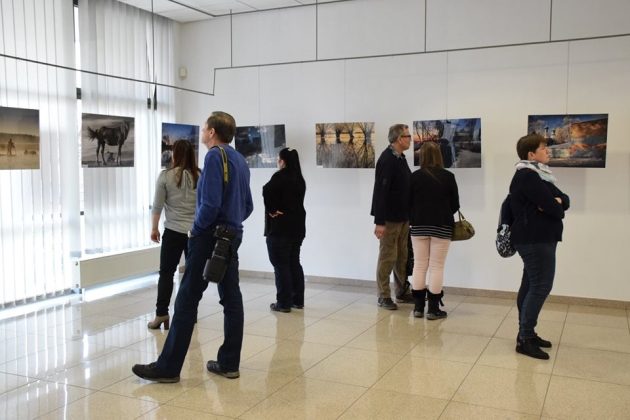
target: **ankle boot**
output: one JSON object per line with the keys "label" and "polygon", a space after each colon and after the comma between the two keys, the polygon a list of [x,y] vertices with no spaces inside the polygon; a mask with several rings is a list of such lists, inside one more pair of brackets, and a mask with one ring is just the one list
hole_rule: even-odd
{"label": "ankle boot", "polygon": [[161,316],[155,316],[154,320],[148,323],[147,326],[150,329],[160,329],[161,325],[164,324],[164,329],[168,331],[170,324],[170,317],[167,313],[167,315]]}
{"label": "ankle boot", "polygon": [[[543,348],[552,348],[552,344],[551,342],[540,337],[539,337],[536,333],[534,337],[535,339],[535,343],[538,347]],[[517,338],[516,340],[518,346],[519,341],[519,337],[517,333]]]}
{"label": "ankle boot", "polygon": [[428,304],[428,311],[426,317],[429,320],[433,320],[445,318],[447,317],[447,312],[440,310],[441,299],[443,295],[443,291],[437,294],[432,294],[427,288]]}
{"label": "ankle boot", "polygon": [[423,318],[424,314],[426,295],[426,288],[421,290],[412,290],[412,294],[415,306],[413,313],[414,317],[419,318]]}
{"label": "ankle boot", "polygon": [[545,360],[549,360],[549,355],[545,352],[541,350],[539,346],[537,341],[537,337],[523,338],[518,337],[517,339],[516,352],[526,355],[530,357]]}

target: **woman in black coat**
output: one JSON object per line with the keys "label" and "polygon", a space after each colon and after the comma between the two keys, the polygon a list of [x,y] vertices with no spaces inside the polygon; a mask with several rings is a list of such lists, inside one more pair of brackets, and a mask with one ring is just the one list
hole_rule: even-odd
{"label": "woman in black coat", "polygon": [[[420,318],[424,317],[425,295],[428,299],[429,308],[426,317],[430,320],[445,318],[448,314],[439,308],[441,299],[445,261],[451,241],[454,223],[453,214],[459,210],[458,188],[453,174],[445,169],[439,145],[433,142],[425,142],[420,149],[420,169],[411,174],[411,189],[410,230],[414,259],[414,267],[412,275],[412,293],[415,305],[414,316]],[[430,274],[427,279],[428,270]]]}
{"label": "woman in black coat", "polygon": [[291,308],[302,309],[304,305],[304,275],[300,260],[300,252],[302,243],[305,236],[305,216],[304,201],[306,186],[301,171],[298,153],[295,149],[285,148],[280,151],[278,162],[279,169],[263,188],[263,195],[265,207],[265,234],[269,257],[274,269],[277,292],[276,301],[270,305],[270,310],[282,312],[290,312]]}
{"label": "woman in black coat", "polygon": [[531,357],[541,359],[548,359],[549,355],[540,348],[551,348],[551,342],[540,338],[534,330],[541,309],[552,288],[555,272],[557,243],[562,240],[563,218],[570,205],[569,197],[555,185],[556,180],[547,164],[550,158],[545,137],[533,134],[521,138],[517,143],[517,152],[520,160],[516,165],[516,170],[510,185],[510,208],[512,212],[511,241],[524,263],[522,280],[517,299],[517,305],[519,312],[519,332],[517,338],[516,351]]}

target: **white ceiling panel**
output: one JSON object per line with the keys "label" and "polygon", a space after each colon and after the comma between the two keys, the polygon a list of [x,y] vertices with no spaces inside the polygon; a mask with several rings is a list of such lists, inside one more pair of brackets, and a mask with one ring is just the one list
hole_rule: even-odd
{"label": "white ceiling panel", "polygon": [[249,5],[258,10],[264,9],[268,9],[282,7],[298,6],[303,5],[295,0],[240,0],[240,2]]}
{"label": "white ceiling panel", "polygon": [[[118,0],[131,5],[149,11],[153,10],[156,13],[165,17],[181,22],[188,22],[210,18],[210,15],[226,15],[232,13],[239,13],[295,6],[309,5],[317,3],[325,3],[338,0],[177,0],[177,3],[167,0]],[[355,0],[344,0],[347,1],[357,1]]]}

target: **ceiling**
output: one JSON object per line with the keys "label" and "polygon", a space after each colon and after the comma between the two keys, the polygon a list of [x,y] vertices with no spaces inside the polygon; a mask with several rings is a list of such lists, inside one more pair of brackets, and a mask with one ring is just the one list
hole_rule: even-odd
{"label": "ceiling", "polygon": [[169,0],[118,0],[120,1],[145,10],[152,11],[157,14],[179,22],[188,22],[206,19],[216,16],[272,9],[278,8],[302,6],[311,4],[331,2],[340,0],[177,0],[173,1]]}

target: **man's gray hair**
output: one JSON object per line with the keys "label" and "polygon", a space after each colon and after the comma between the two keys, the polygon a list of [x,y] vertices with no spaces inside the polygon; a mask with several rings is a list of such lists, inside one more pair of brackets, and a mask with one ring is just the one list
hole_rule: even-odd
{"label": "man's gray hair", "polygon": [[399,137],[404,133],[405,129],[408,129],[408,125],[402,124],[394,124],[396,125],[392,125],[389,129],[388,140],[390,144],[391,144],[398,140]]}

